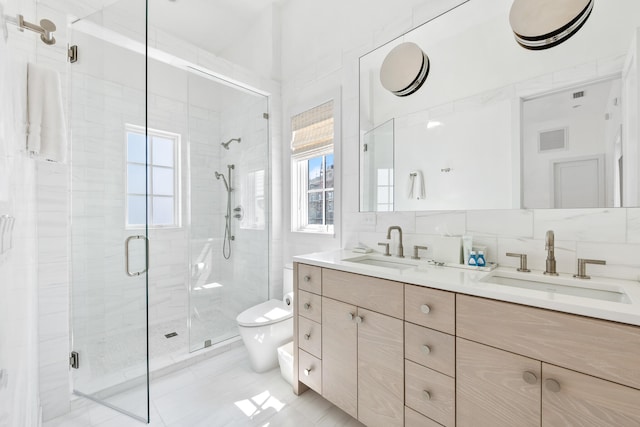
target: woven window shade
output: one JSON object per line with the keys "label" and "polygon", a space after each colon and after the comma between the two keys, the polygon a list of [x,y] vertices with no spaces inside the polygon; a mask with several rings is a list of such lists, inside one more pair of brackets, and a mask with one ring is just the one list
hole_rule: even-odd
{"label": "woven window shade", "polygon": [[292,135],[291,148],[294,153],[300,153],[327,147],[333,145],[334,130],[333,107],[333,100],[313,108],[297,115],[292,118]]}

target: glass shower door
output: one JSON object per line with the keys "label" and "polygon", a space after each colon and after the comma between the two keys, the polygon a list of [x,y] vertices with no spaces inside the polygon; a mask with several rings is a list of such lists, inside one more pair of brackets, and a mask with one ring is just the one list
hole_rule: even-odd
{"label": "glass shower door", "polygon": [[140,0],[128,0],[116,3],[96,14],[75,22],[69,28],[70,44],[78,46],[78,61],[69,65],[70,123],[72,135],[72,182],[71,189],[72,211],[72,293],[71,297],[72,349],[77,356],[77,364],[72,371],[74,392],[145,422],[149,421],[148,362],[148,313],[147,270],[148,266],[147,213],[148,195],[146,125],[146,57],[139,50],[123,47],[123,29],[129,21],[134,29],[126,33],[128,42],[144,47],[146,14],[146,3]]}

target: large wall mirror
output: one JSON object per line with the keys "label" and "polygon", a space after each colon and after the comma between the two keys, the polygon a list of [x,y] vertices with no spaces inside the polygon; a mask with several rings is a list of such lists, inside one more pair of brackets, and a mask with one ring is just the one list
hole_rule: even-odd
{"label": "large wall mirror", "polygon": [[[516,42],[508,20],[512,0],[456,1],[451,10],[360,58],[360,209],[364,211],[461,210],[484,209],[628,207],[640,206],[639,163],[639,70],[640,0],[596,0],[590,17],[579,31],[563,43],[546,50],[527,50]],[[419,90],[409,96],[399,97],[384,89],[380,81],[380,66],[393,47],[412,41],[428,55],[430,66],[428,78]]]}

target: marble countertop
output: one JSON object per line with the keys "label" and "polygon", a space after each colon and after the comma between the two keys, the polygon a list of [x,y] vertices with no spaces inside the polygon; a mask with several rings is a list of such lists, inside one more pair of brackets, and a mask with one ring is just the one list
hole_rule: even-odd
{"label": "marble countertop", "polygon": [[[541,271],[533,271],[529,273],[519,272],[514,268],[499,267],[490,272],[473,269],[431,265],[425,260],[400,259],[393,257],[384,257],[377,253],[363,254],[355,253],[349,250],[339,250],[295,256],[293,260],[297,262],[406,283],[526,305],[640,326],[640,282],[599,277],[593,277],[589,280],[576,279],[569,274],[562,274],[554,277],[544,276]],[[625,302],[608,301],[597,298],[573,295],[551,291],[528,289],[498,283],[497,275],[505,277],[529,281],[548,281],[562,285],[564,289],[571,291],[575,287],[579,294],[585,288],[601,288],[609,295],[626,294]],[[407,263],[403,268],[393,268],[370,265],[348,261],[364,257],[375,260]]]}

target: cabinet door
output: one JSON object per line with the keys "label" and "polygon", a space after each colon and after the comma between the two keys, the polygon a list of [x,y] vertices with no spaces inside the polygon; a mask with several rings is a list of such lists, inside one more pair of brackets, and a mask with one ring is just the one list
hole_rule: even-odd
{"label": "cabinet door", "polygon": [[357,326],[355,319],[357,314],[356,307],[323,296],[322,301],[323,306],[322,315],[322,332],[323,396],[331,402],[353,417],[357,418]]}
{"label": "cabinet door", "polygon": [[640,390],[635,389],[551,365],[543,364],[542,415],[542,427],[566,426],[579,427],[635,427],[640,426]]}
{"label": "cabinet door", "polygon": [[358,420],[370,427],[381,427],[404,426],[404,376],[403,321],[384,315],[364,309],[358,307]]}
{"label": "cabinet door", "polygon": [[[479,427],[527,427],[540,426],[541,386],[541,362],[462,339],[458,338],[456,342],[457,346],[456,372],[457,412],[457,425],[464,427],[470,426]],[[555,426],[562,426],[566,424],[551,424]]]}

